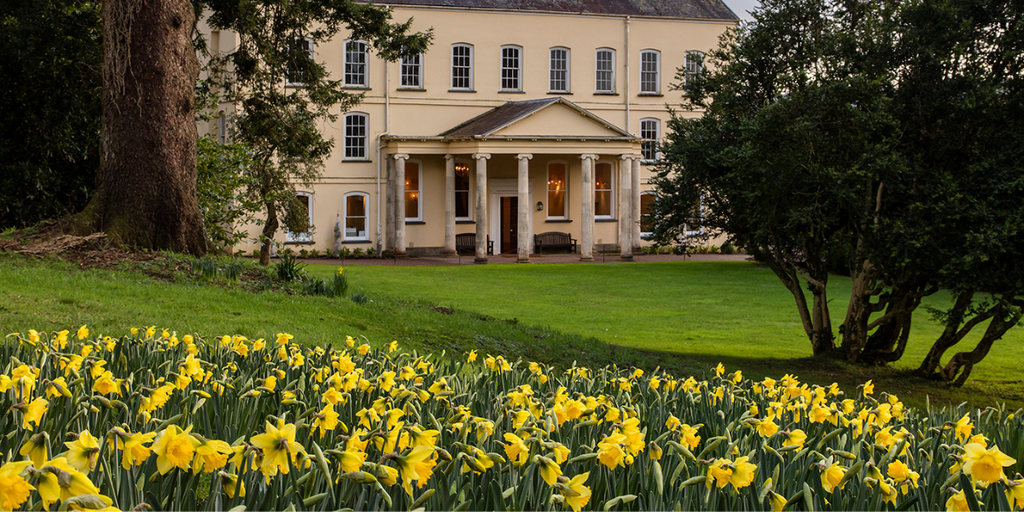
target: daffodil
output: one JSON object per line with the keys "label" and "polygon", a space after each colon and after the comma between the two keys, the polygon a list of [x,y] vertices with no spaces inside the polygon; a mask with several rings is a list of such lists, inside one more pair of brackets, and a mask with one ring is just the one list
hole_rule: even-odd
{"label": "daffodil", "polygon": [[839,485],[846,473],[846,468],[842,467],[837,461],[825,469],[823,470],[820,478],[822,486],[827,493],[832,493],[836,487]]}
{"label": "daffodil", "polygon": [[955,435],[958,442],[966,440],[971,437],[973,426],[969,414],[965,414],[962,418],[955,423]]}
{"label": "daffodil", "polygon": [[467,361],[471,363],[475,361],[477,358],[477,354],[476,350],[471,350],[468,354]]}
{"label": "daffodil", "polygon": [[199,443],[195,448],[195,455],[193,467],[193,473],[198,473],[201,471],[205,473],[209,473],[224,467],[228,461],[228,455],[233,454],[233,449],[227,442],[220,440],[214,440],[202,438],[198,438]]}
{"label": "daffodil", "polygon": [[32,422],[39,426],[43,415],[45,414],[48,408],[48,401],[40,396],[33,400],[33,401],[22,407],[22,428],[28,430],[33,430]]}
{"label": "daffodil", "polygon": [[434,449],[424,446],[416,446],[409,453],[403,456],[399,456],[395,459],[399,467],[404,488],[409,496],[412,496],[411,482],[416,481],[421,488],[431,476],[435,462],[431,457],[435,454]]}
{"label": "daffodil", "polygon": [[221,487],[225,494],[230,499],[234,498],[236,494],[236,489],[239,497],[245,497],[246,493],[244,482],[240,482],[237,475],[221,471],[219,474],[221,481]]}
{"label": "daffodil", "polygon": [[138,466],[143,464],[148,458],[152,452],[152,447],[146,445],[152,443],[157,434],[156,432],[142,433],[130,433],[122,431],[115,433],[117,448],[122,452],[122,468],[129,469],[133,466]]}
{"label": "daffodil", "polygon": [[66,456],[68,462],[79,471],[86,472],[92,471],[96,467],[100,448],[98,441],[95,437],[90,434],[88,430],[83,430],[74,441],[64,443],[68,450]]}
{"label": "daffodil", "polygon": [[784,446],[797,446],[802,447],[805,442],[807,438],[806,434],[803,430],[799,429],[793,429],[786,438],[784,442]]}
{"label": "daffodil", "polygon": [[319,437],[323,438],[327,430],[335,430],[339,422],[338,420],[339,414],[334,410],[334,406],[332,403],[328,402],[324,408],[316,414],[313,424],[313,427],[319,429]]}
{"label": "daffodil", "polygon": [[756,431],[763,437],[769,437],[775,434],[778,430],[778,425],[774,423],[771,419],[766,418],[759,421],[756,427]]}
{"label": "daffodil", "polygon": [[603,464],[610,469],[614,469],[620,466],[626,466],[626,456],[628,452],[624,449],[626,438],[623,434],[616,432],[611,435],[601,440],[598,445],[598,460]]}
{"label": "daffodil", "polygon": [[552,459],[538,455],[535,458],[538,464],[540,473],[545,482],[549,485],[553,485],[557,482],[558,477],[562,475],[562,471],[559,465]]}
{"label": "daffodil", "polygon": [[589,471],[576,476],[569,480],[562,492],[564,499],[564,503],[570,507],[575,512],[579,512],[590,500],[592,493],[591,489],[585,484],[589,476]]}
{"label": "daffodil", "polygon": [[1000,451],[998,447],[994,445],[987,449],[978,443],[970,443],[964,447],[966,454],[962,466],[963,473],[971,476],[974,481],[984,486],[1000,480],[1003,476],[1003,467],[1011,466],[1016,463],[1015,459]]}
{"label": "daffodil", "polygon": [[58,457],[47,462],[38,472],[34,473],[34,484],[43,502],[44,509],[49,509],[51,504],[59,500],[64,501],[76,496],[85,495],[99,495],[99,490],[85,474],[80,472],[68,463],[65,457]]}
{"label": "daffodil", "polygon": [[504,447],[505,452],[511,461],[512,460],[515,466],[520,466],[526,463],[529,457],[529,449],[522,438],[513,433],[506,432],[503,437],[509,444]]}
{"label": "daffodil", "polygon": [[946,510],[950,512],[970,512],[970,508],[967,501],[966,496],[963,489],[948,499],[945,504]]}
{"label": "daffodil", "polygon": [[50,436],[45,432],[40,432],[29,437],[19,451],[19,455],[28,457],[35,468],[41,468],[48,458],[47,447],[47,442]]}
{"label": "daffodil", "polygon": [[295,441],[296,425],[279,420],[277,427],[266,421],[266,433],[253,436],[250,442],[254,446],[261,449],[263,453],[263,459],[259,469],[268,477],[275,476],[279,470],[283,475],[289,472],[290,462],[289,457],[294,462],[299,454],[305,454],[303,446]]}
{"label": "daffodil", "polygon": [[23,504],[27,501],[30,495],[31,491],[35,489],[29,482],[24,479],[21,475],[32,462],[28,461],[20,462],[9,462],[0,466],[0,507],[4,510],[19,510]]}
{"label": "daffodil", "polygon": [[188,470],[195,454],[195,448],[199,445],[199,441],[191,435],[192,425],[188,426],[183,432],[178,426],[172,424],[159,433],[152,447],[152,451],[158,455],[157,464],[160,474],[167,474],[172,468],[177,467],[183,470]]}

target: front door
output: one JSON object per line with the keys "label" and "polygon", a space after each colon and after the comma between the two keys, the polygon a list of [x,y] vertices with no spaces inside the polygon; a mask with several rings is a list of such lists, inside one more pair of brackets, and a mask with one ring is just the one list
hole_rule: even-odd
{"label": "front door", "polygon": [[500,217],[501,229],[501,253],[506,254],[516,254],[518,250],[518,213],[517,209],[518,197],[513,196],[511,197],[501,197]]}

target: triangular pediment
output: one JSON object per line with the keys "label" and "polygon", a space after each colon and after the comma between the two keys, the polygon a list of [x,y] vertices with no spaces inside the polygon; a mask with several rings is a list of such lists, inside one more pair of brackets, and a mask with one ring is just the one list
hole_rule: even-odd
{"label": "triangular pediment", "polygon": [[560,97],[507,103],[461,124],[456,127],[441,134],[445,139],[487,138],[492,137],[531,138],[634,138],[628,133],[586,110]]}

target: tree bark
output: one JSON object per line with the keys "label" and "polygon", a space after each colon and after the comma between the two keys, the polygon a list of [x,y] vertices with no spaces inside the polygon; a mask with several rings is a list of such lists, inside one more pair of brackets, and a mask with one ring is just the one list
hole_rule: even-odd
{"label": "tree bark", "polygon": [[191,35],[195,20],[192,3],[184,0],[104,0],[102,10],[104,22],[103,109],[100,168],[97,174],[97,189],[90,203],[77,219],[77,231],[104,231],[112,242],[133,247],[205,254],[208,248],[196,191],[197,130],[194,115],[194,86],[199,73],[199,65]]}
{"label": "tree bark", "polygon": [[271,246],[274,242],[273,237],[279,227],[279,223],[276,204],[274,201],[268,201],[265,203],[267,214],[267,218],[263,225],[259,261],[260,265],[264,266],[268,266],[270,261],[270,250]]}
{"label": "tree bark", "polygon": [[997,313],[992,319],[981,339],[975,349],[969,352],[962,352],[955,354],[939,373],[944,380],[953,381],[953,386],[960,387],[965,383],[971,372],[974,365],[981,361],[987,354],[996,340],[1000,339],[1007,331],[1018,323],[1022,317],[1021,310],[1008,314],[1004,310]]}

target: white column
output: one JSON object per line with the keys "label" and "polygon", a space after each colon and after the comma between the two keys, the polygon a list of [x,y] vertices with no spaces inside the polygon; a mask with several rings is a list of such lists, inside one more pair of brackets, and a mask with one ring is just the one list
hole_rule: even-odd
{"label": "white column", "polygon": [[492,156],[489,154],[480,153],[472,155],[476,163],[476,186],[476,248],[475,263],[487,263],[487,201],[486,192],[487,170],[487,160]]}
{"label": "white column", "polygon": [[593,261],[594,232],[595,224],[595,206],[594,164],[597,157],[593,154],[582,154],[580,157],[582,161],[582,192],[581,196],[582,208],[581,245],[581,261]]}
{"label": "white column", "polygon": [[641,165],[641,157],[635,154],[632,163],[632,186],[631,207],[632,213],[631,218],[632,244],[632,249],[635,250],[639,248],[641,243],[640,236],[640,231],[641,209],[640,205],[641,181],[640,175]]}
{"label": "white column", "polygon": [[455,155],[445,154],[446,165],[445,198],[445,220],[444,243],[443,255],[448,256],[454,255],[456,251],[455,239]]}
{"label": "white column", "polygon": [[628,261],[632,261],[631,234],[631,216],[632,210],[631,206],[632,164],[632,155],[621,155],[619,175],[620,190],[619,191],[619,215],[618,219],[619,231],[619,240],[621,259]]}
{"label": "white column", "polygon": [[518,159],[518,207],[517,242],[518,248],[517,263],[529,263],[529,226],[531,209],[529,202],[529,161],[534,156],[531,154],[519,154],[515,157]]}
{"label": "white column", "polygon": [[405,204],[405,183],[406,162],[409,158],[409,154],[395,154],[394,158],[396,161],[396,205],[395,248],[395,252],[403,255],[406,251],[405,228],[406,211]]}

